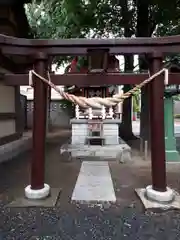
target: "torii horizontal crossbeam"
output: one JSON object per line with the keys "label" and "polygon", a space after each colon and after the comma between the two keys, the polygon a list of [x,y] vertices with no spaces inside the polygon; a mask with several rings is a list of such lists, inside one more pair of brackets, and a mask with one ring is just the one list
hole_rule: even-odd
{"label": "torii horizontal crossbeam", "polygon": [[[52,74],[50,75],[51,79],[52,82],[56,85],[75,85],[80,87],[95,86],[99,85],[103,86],[108,85],[114,85],[135,84],[139,84],[149,77],[148,74],[144,73],[138,74],[122,74],[107,73],[105,74],[56,74],[58,75]],[[6,85],[16,86],[25,85],[29,85],[29,75],[27,74],[6,74],[3,76],[3,80]],[[180,73],[170,73],[169,76],[169,84],[176,84],[180,85]]]}
{"label": "torii horizontal crossbeam", "polygon": [[91,49],[98,50],[104,48],[108,49],[110,54],[115,55],[123,54],[127,53],[132,54],[139,54],[159,52],[164,53],[176,53],[180,51],[180,36],[161,37],[155,38],[129,38],[121,39],[123,38],[109,39],[64,39],[54,40],[40,39],[36,40],[28,39],[16,38],[3,35],[0,34],[0,49],[3,54],[18,55],[33,55],[40,51],[50,56],[67,55],[65,56],[80,55],[86,55],[88,50]]}

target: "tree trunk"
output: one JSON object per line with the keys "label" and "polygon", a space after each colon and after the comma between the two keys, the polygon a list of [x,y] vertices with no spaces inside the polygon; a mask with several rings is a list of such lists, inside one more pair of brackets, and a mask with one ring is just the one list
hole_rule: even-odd
{"label": "tree trunk", "polygon": [[[123,103],[123,107],[122,122],[119,127],[119,135],[123,140],[127,142],[131,140],[135,140],[136,138],[133,133],[132,130],[132,124],[131,107],[132,106],[131,104],[132,98],[127,98]],[[131,89],[131,85],[125,85],[124,88],[124,92],[126,92],[130,90]]]}
{"label": "tree trunk", "polygon": [[[150,116],[149,99],[149,95],[150,87],[151,86],[147,85],[141,89],[141,105],[140,122],[140,136],[143,140],[143,142],[145,141],[149,141],[147,142],[150,143]],[[140,69],[141,71],[148,70],[148,65],[144,58],[139,57],[139,63]],[[150,144],[147,145],[150,146]]]}
{"label": "tree trunk", "polygon": [[[148,1],[140,0],[138,1],[137,2],[137,29],[136,36],[139,37],[150,37],[153,31],[152,24],[148,19],[149,19],[149,4],[146,2]],[[141,89],[141,105],[140,124],[140,136],[144,141],[148,140],[146,141],[150,142],[150,133],[149,129],[150,127],[149,108],[149,86],[145,86],[145,87]],[[148,65],[146,61],[146,56],[139,56],[139,66],[141,71],[144,70],[148,71]]]}
{"label": "tree trunk", "polygon": [[[131,111],[132,103],[132,99],[131,97],[125,100],[124,100],[123,104],[122,123],[120,124],[119,131],[119,135],[123,140],[127,141],[127,142],[131,140],[135,140],[136,138],[133,133],[132,130],[132,120]],[[133,70],[133,55],[126,55],[125,58],[125,72],[130,71],[132,72]],[[130,90],[131,89],[131,85],[127,84],[128,85],[124,85],[124,92],[126,92]]]}
{"label": "tree trunk", "polygon": [[[132,98],[127,98],[123,103],[122,123],[120,124],[119,129],[119,136],[124,140],[127,142],[129,142],[129,140],[133,140],[136,139],[132,131],[132,119],[131,114]],[[121,3],[122,13],[121,11],[124,22],[124,37],[126,37],[130,38],[133,34],[132,30],[131,29],[131,22],[128,16],[128,1],[126,0],[125,1]],[[124,70],[125,72],[129,71],[132,72],[134,68],[134,59],[133,54],[128,54],[124,56],[125,60],[125,66]],[[124,92],[126,92],[130,90],[131,89],[131,85],[124,85]]]}

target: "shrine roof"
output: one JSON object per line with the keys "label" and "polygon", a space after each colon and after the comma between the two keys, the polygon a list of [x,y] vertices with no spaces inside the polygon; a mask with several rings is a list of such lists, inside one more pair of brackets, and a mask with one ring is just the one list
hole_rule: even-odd
{"label": "shrine roof", "polygon": [[[14,35],[19,38],[32,38],[31,34],[31,29],[28,22],[24,7],[24,4],[27,3],[31,2],[31,0],[0,0],[0,8],[2,12],[8,8],[13,15],[14,22],[11,24],[12,19],[10,20],[9,20],[11,16],[10,16],[8,12],[7,16],[5,13],[5,17],[8,21],[3,23],[4,22],[1,22],[2,32],[0,30],[0,34],[1,33],[9,35]],[[12,72],[16,71],[20,71],[16,69],[21,69],[21,62],[23,65],[22,69],[25,69],[25,64],[23,64],[30,60],[27,58],[16,56],[11,57],[8,54],[2,53],[0,61],[0,65],[4,68]],[[4,28],[4,24],[8,22],[10,24],[5,26]],[[15,25],[16,27],[14,28],[11,26]],[[6,29],[7,26],[7,31]]]}

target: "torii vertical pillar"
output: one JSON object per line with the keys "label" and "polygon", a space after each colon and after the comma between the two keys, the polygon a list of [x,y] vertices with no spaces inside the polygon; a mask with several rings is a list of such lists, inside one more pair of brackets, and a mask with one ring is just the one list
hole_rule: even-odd
{"label": "torii vertical pillar", "polygon": [[[161,203],[173,201],[174,197],[174,193],[171,189],[167,187],[166,182],[166,172],[165,149],[165,145],[164,122],[164,78],[163,73],[154,79],[150,84],[150,116],[151,138],[151,152],[152,174],[152,185],[146,188],[146,196],[151,200],[156,201]],[[154,74],[162,69],[162,55],[158,53],[152,55],[150,68],[151,70],[151,74]]]}
{"label": "torii vertical pillar", "polygon": [[48,86],[47,89],[47,112],[46,127],[46,135],[47,135],[50,129],[50,119],[51,111],[50,113],[51,107],[51,87]]}
{"label": "torii vertical pillar", "polygon": [[[34,96],[34,103],[33,126],[33,152],[31,170],[31,184],[25,188],[25,196],[30,199],[43,199],[50,194],[50,189],[49,185],[45,184],[44,181],[45,156],[45,147],[46,129],[47,107],[47,94],[48,88],[46,84],[36,76],[33,76]],[[47,56],[41,52],[36,55],[34,67],[36,73],[43,77],[47,78]]]}

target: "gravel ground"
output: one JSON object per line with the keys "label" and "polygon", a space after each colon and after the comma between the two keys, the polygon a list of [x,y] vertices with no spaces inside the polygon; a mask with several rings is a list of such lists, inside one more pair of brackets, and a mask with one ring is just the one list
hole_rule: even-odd
{"label": "gravel ground", "polygon": [[[112,206],[107,203],[103,205],[76,205],[69,202],[73,190],[80,166],[80,162],[73,162],[69,163],[62,161],[59,156],[59,145],[61,141],[59,139],[48,144],[46,150],[46,178],[48,183],[54,187],[62,187],[63,189],[56,208],[9,208],[5,205],[12,200],[11,190],[18,186],[21,188],[28,184],[29,169],[31,156],[30,152],[26,153],[14,160],[0,165],[0,174],[1,178],[0,185],[0,240],[50,239],[73,240],[120,240],[124,239],[133,240],[180,240],[180,211],[174,211],[160,212],[152,213],[151,211],[145,212],[140,201],[136,196],[134,192],[134,188],[139,186],[143,187],[151,182],[149,166],[131,165],[111,163],[110,166],[118,203]],[[179,175],[180,167],[170,165],[172,169],[168,173],[168,180],[170,185],[180,192]]]}
{"label": "gravel ground", "polygon": [[80,208],[75,207],[74,211],[68,212],[64,211],[59,208],[39,209],[40,208],[28,209],[5,209],[1,206],[1,216],[0,221],[1,235],[1,239],[10,239],[8,240],[17,239],[41,239],[82,240],[89,240],[93,239],[102,240],[117,240],[121,239],[136,240],[168,240],[180,240],[180,216],[178,212],[169,212],[157,214],[139,212],[136,208],[129,208],[117,209],[117,212],[111,211],[111,208],[107,209],[86,207],[81,206]]}

